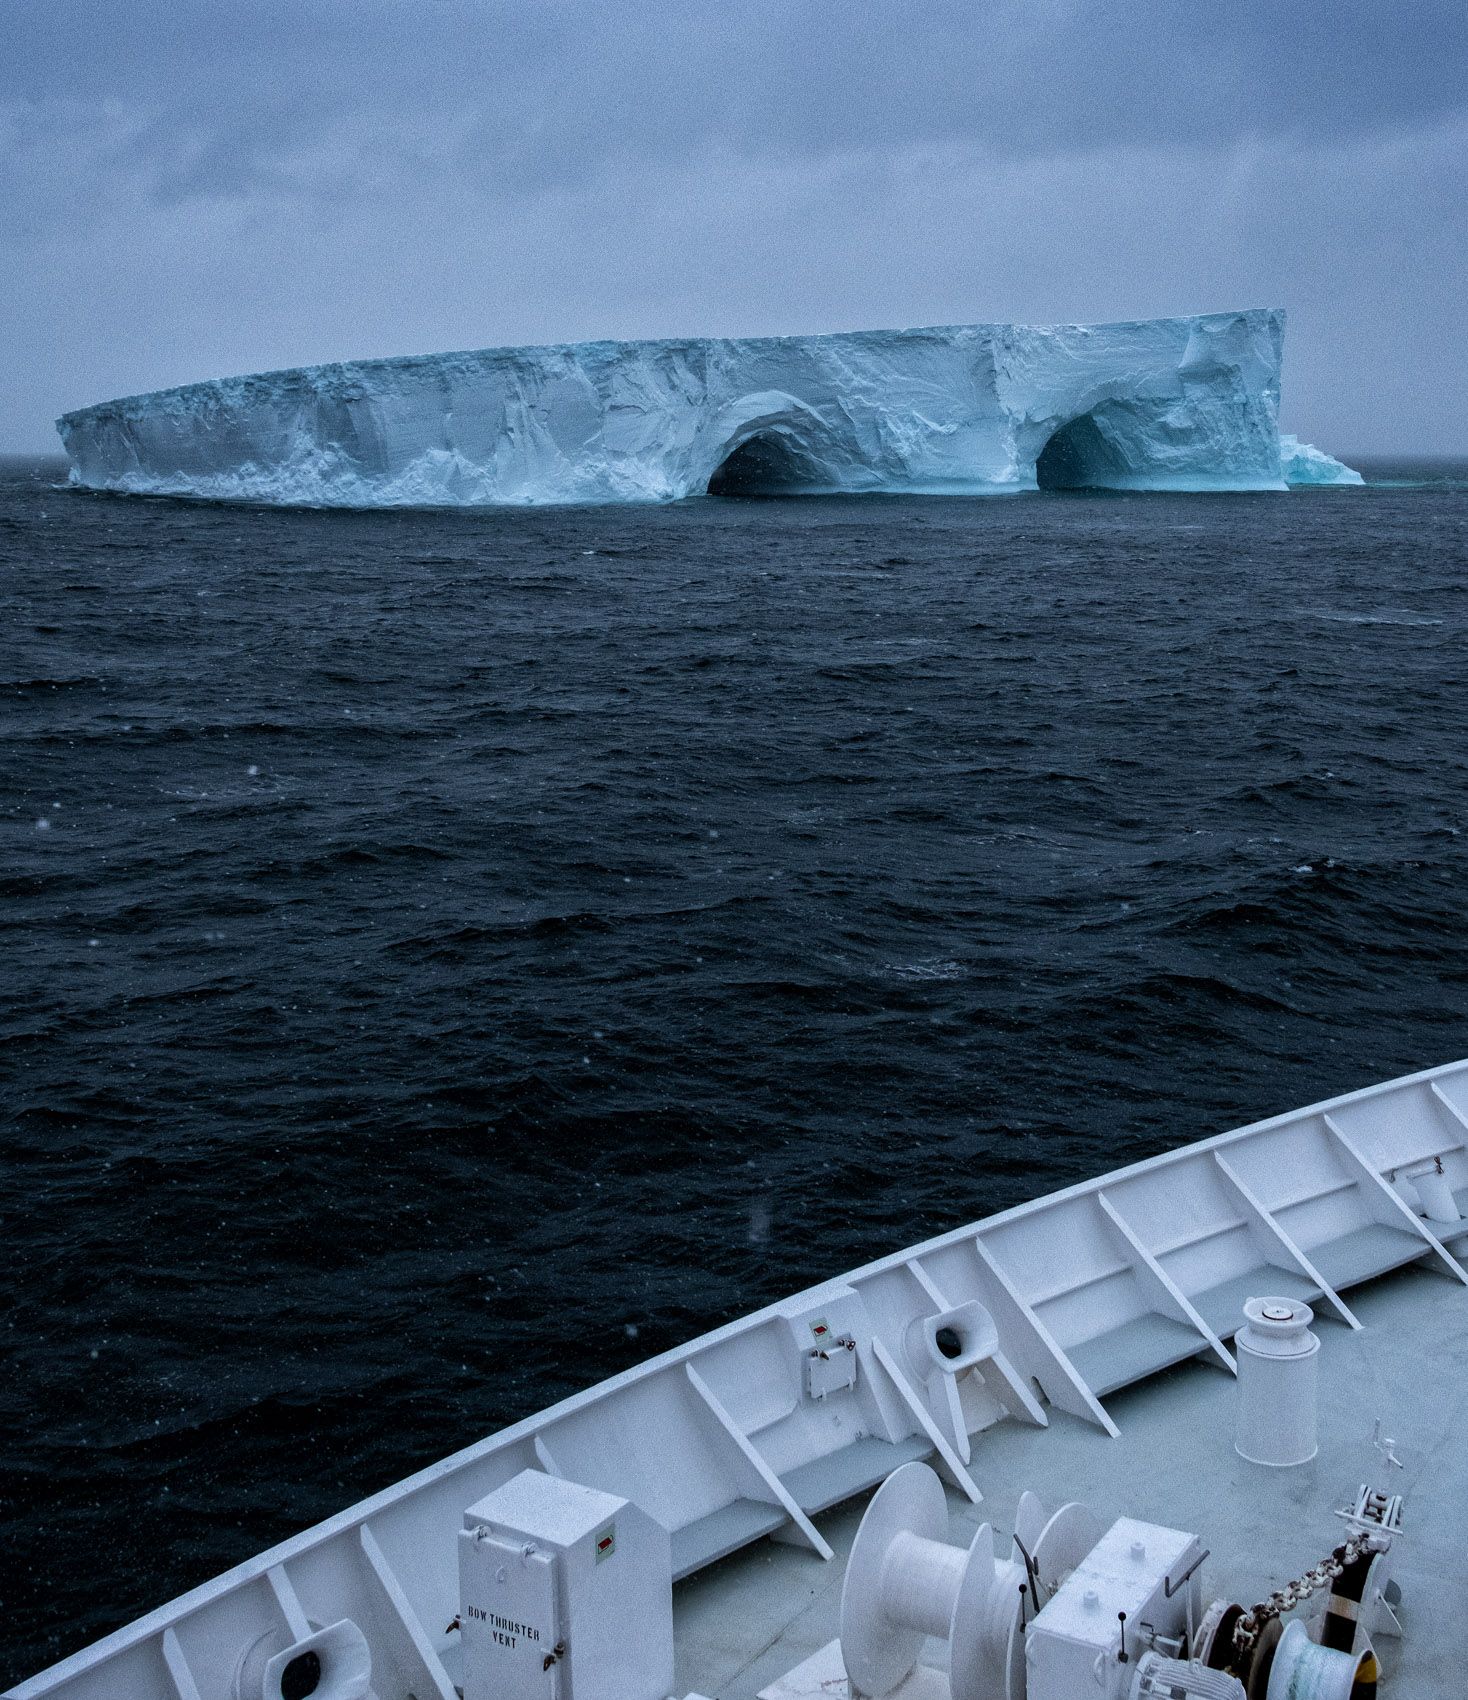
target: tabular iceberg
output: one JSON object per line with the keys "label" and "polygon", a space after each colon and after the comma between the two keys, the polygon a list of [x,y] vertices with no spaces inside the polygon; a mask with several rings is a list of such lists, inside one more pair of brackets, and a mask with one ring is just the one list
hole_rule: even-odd
{"label": "tabular iceberg", "polygon": [[1340,463],[1298,444],[1283,459],[1277,423],[1283,312],[1253,310],[1089,327],[970,326],[758,339],[700,339],[497,349],[318,366],[194,384],[70,412],[57,423],[78,483],[91,488],[276,504],[350,507],[664,501],[712,493],[850,492],[993,493],[1068,487],[1162,490],[1278,490]]}

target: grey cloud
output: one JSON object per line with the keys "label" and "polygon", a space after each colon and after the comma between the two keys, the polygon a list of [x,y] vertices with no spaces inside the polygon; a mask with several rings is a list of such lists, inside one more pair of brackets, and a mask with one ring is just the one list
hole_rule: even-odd
{"label": "grey cloud", "polygon": [[411,350],[594,336],[764,332],[975,319],[1089,319],[1276,302],[1292,309],[1285,406],[1291,424],[1337,448],[1464,446],[1465,358],[1457,328],[1466,218],[1458,184],[1468,127],[1463,79],[1468,13],[1456,4],[1187,5],[1181,0],[1030,0],[1024,4],[652,3],[628,7],[559,1],[194,5],[11,2],[0,59],[0,446],[42,446],[63,407],[221,372]]}
{"label": "grey cloud", "polygon": [[[341,128],[362,147],[438,116],[453,133],[469,132],[457,160],[520,192],[589,176],[609,159],[678,160],[714,144],[748,156],[821,156],[853,149],[970,139],[1005,157],[1031,157],[1124,145],[1205,145],[1245,137],[1365,135],[1417,123],[1464,105],[1468,11],[1427,0],[1402,9],[1337,0],[1198,6],[1167,0],[1104,5],[1071,0],[844,5],[749,0],[744,4],[468,3],[193,6],[142,1],[125,9],[95,1],[65,7],[23,5],[14,19],[0,87],[35,101],[108,97],[152,119],[145,132],[164,192],[233,193],[253,176],[270,184],[293,155]],[[192,175],[172,169],[178,137],[196,158]]]}

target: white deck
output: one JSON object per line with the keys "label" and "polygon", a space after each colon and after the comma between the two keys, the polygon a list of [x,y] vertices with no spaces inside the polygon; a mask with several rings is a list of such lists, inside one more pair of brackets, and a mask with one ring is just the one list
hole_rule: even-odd
{"label": "white deck", "polygon": [[[1120,1438],[1061,1413],[1046,1431],[1005,1423],[983,1435],[974,1458],[986,1484],[982,1508],[950,1489],[953,1540],[966,1543],[981,1520],[1008,1531],[1020,1492],[1031,1487],[1051,1506],[1072,1499],[1086,1501],[1107,1521],[1122,1514],[1198,1533],[1211,1555],[1203,1566],[1204,1600],[1220,1595],[1250,1606],[1321,1558],[1344,1537],[1345,1527],[1332,1513],[1364,1480],[1405,1495],[1404,1530],[1395,1572],[1403,1593],[1404,1642],[1383,1641],[1384,1700],[1462,1700],[1468,1686],[1468,1296],[1451,1278],[1418,1267],[1386,1277],[1352,1295],[1362,1331],[1322,1322],[1320,1455],[1308,1465],[1280,1471],[1244,1463],[1232,1450],[1234,1386],[1226,1371],[1196,1362],[1168,1371],[1112,1401]],[[837,1556],[830,1565],[787,1545],[765,1541],[681,1584],[675,1592],[678,1688],[730,1700],[747,1700],[837,1635],[844,1562],[867,1496],[817,1520]],[[1386,1468],[1370,1441],[1377,1417],[1397,1442],[1403,1470]]]}
{"label": "white deck", "polygon": [[[745,1617],[776,1635],[830,1639],[839,1564],[820,1564],[855,1526],[854,1502],[905,1459],[933,1455],[965,1498],[1001,1525],[1021,1488],[1196,1530],[1215,1551],[1214,1584],[1259,1598],[1281,1578],[1228,1569],[1229,1556],[1275,1552],[1288,1571],[1336,1545],[1327,1505],[1373,1475],[1374,1454],[1347,1463],[1338,1452],[1379,1414],[1419,1460],[1437,1443],[1468,1387],[1464,1358],[1468,1239],[1468,1063],[1459,1062],[1207,1139],[937,1237],[751,1315],[532,1416],[245,1563],[9,1691],[21,1700],[232,1700],[241,1651],[268,1638],[299,1642],[309,1625],[351,1620],[368,1640],[377,1700],[456,1700],[457,1532],[465,1508],[528,1468],[630,1499],[671,1533],[675,1577],[713,1570],[677,1592],[687,1685],[729,1699],[757,1688],[730,1686],[755,1657]],[[1245,1297],[1276,1293],[1309,1300],[1329,1332],[1324,1364],[1355,1366],[1327,1419],[1327,1443],[1317,1464],[1282,1478],[1244,1466],[1230,1452],[1231,1337]],[[1408,1516],[1429,1529],[1427,1497],[1453,1482],[1463,1512],[1462,1460],[1444,1443]],[[984,1348],[945,1365],[930,1337],[941,1326]],[[810,1634],[782,1615],[794,1588],[810,1595]],[[1428,1549],[1441,1574],[1465,1574],[1445,1537]],[[1372,1285],[1378,1275],[1422,1260],[1436,1272]],[[1251,1526],[1268,1510],[1279,1513],[1274,1549]],[[830,1362],[812,1369],[812,1347],[841,1341]],[[763,1539],[775,1530],[807,1549],[798,1555]],[[1422,1545],[1408,1524],[1408,1575]],[[1212,1366],[1171,1370],[1201,1354]],[[757,1542],[735,1565],[718,1562]]]}

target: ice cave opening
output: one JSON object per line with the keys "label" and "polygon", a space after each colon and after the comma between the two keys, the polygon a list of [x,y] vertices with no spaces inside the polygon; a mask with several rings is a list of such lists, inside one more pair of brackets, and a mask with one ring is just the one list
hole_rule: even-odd
{"label": "ice cave opening", "polygon": [[1037,458],[1035,470],[1038,487],[1042,490],[1113,488],[1123,485],[1133,469],[1098,421],[1093,411],[1072,420],[1054,432]]}
{"label": "ice cave opening", "polygon": [[743,497],[791,494],[812,487],[814,466],[810,457],[786,431],[766,430],[748,438],[731,451],[709,477],[707,494],[719,497]]}

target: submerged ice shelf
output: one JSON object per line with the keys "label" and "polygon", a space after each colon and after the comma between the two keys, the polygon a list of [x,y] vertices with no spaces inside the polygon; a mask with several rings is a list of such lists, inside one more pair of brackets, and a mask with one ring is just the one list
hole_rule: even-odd
{"label": "submerged ice shelf", "polygon": [[668,501],[702,493],[887,492],[980,494],[1073,487],[1143,490],[1282,490],[1292,483],[1360,482],[1357,473],[1293,438],[1280,439],[1277,423],[1283,312],[1256,310],[1088,327],[973,326],[758,339],[699,339],[499,349],[337,364],[217,380],[115,401],[67,414],[57,423],[79,484],[96,489],[290,505],[352,507]]}

